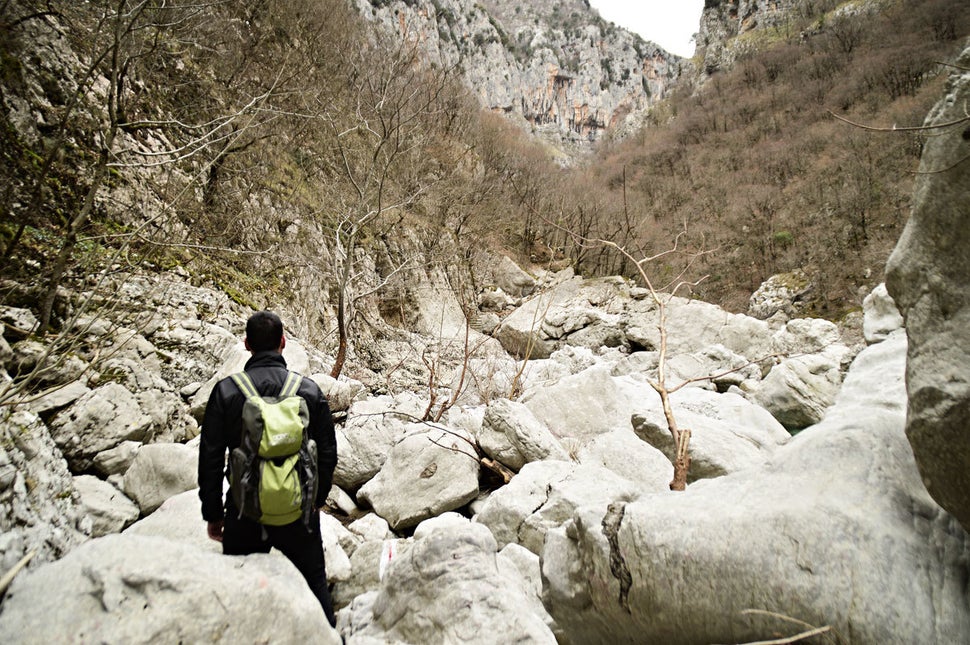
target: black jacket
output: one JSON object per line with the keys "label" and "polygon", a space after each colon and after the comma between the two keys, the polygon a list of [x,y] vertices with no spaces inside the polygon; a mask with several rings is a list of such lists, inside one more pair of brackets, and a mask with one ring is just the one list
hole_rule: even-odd
{"label": "black jacket", "polygon": [[[245,396],[228,376],[215,385],[207,404],[201,430],[198,476],[203,519],[210,522],[223,519],[223,477],[227,478],[226,453],[240,445],[242,433],[242,412]],[[334,425],[327,400],[317,384],[304,376],[297,393],[306,400],[309,414],[309,436],[317,442],[318,458],[318,490],[316,506],[323,507],[332,484],[333,473],[337,462],[337,452]],[[288,372],[282,355],[273,351],[255,353],[246,364],[245,369],[258,392],[264,396],[276,396],[282,388]]]}

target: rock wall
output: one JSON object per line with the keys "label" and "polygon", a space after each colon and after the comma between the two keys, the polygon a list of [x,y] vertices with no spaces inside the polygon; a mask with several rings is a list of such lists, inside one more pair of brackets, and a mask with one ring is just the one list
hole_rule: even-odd
{"label": "rock wall", "polygon": [[935,135],[927,137],[921,162],[911,217],[887,266],[887,287],[903,314],[910,341],[907,370],[909,402],[907,433],[928,491],[968,529],[970,525],[970,304],[970,124],[965,107],[970,99],[970,49],[966,49],[956,64],[963,68],[949,79],[944,95],[925,121]]}
{"label": "rock wall", "polygon": [[610,130],[621,128],[664,97],[680,75],[684,60],[604,20],[582,0],[521,3],[508,0],[489,0],[481,4],[467,0],[415,0],[384,3],[357,0],[362,13],[403,37],[421,42],[431,60],[446,66],[459,65],[465,80],[486,108],[508,116],[546,139],[569,147],[597,140]]}

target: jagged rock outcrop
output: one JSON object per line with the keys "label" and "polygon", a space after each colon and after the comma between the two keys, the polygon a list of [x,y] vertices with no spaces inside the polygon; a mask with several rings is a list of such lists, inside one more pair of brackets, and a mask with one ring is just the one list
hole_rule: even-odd
{"label": "jagged rock outcrop", "polygon": [[934,129],[925,146],[920,165],[911,217],[888,263],[886,285],[902,314],[910,341],[907,368],[909,412],[906,431],[928,490],[942,506],[954,514],[965,528],[970,528],[970,361],[970,217],[970,164],[967,160],[970,129],[965,106],[970,99],[970,49],[965,50],[957,63],[963,69],[949,79],[944,96],[927,117],[926,125],[933,126],[956,122],[952,127]]}
{"label": "jagged rock outcrop", "polygon": [[25,556],[34,551],[32,566],[56,559],[87,539],[92,531],[92,521],[85,517],[76,497],[71,473],[64,458],[57,449],[48,429],[38,416],[28,411],[1,407],[0,412],[0,567],[6,573]]}
{"label": "jagged rock outcrop", "polygon": [[663,98],[681,73],[683,59],[603,19],[582,0],[565,0],[522,3],[509,0],[490,0],[480,3],[469,0],[417,0],[386,2],[357,0],[361,12],[407,40],[419,42],[427,50],[429,59],[447,67],[460,63],[466,82],[487,109],[508,115],[549,140],[574,144],[594,141]]}

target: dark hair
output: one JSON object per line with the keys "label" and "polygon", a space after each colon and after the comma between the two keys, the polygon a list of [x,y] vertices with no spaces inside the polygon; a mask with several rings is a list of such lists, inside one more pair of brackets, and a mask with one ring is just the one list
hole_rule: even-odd
{"label": "dark hair", "polygon": [[246,326],[246,337],[250,350],[254,352],[276,350],[280,347],[283,334],[283,324],[279,316],[272,312],[263,310],[253,314],[248,320]]}

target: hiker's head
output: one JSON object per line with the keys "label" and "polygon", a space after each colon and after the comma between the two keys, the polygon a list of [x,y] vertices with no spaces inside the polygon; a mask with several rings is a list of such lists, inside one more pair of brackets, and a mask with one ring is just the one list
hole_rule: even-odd
{"label": "hiker's head", "polygon": [[278,315],[269,311],[258,311],[247,320],[245,345],[249,351],[254,352],[277,350],[281,351],[285,345],[285,339],[283,333],[283,324]]}

